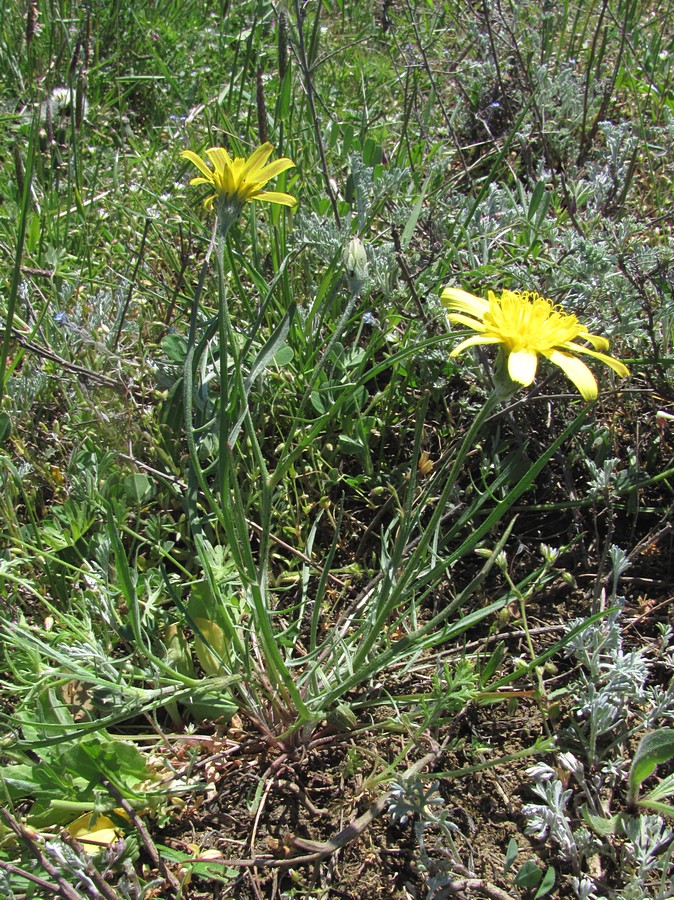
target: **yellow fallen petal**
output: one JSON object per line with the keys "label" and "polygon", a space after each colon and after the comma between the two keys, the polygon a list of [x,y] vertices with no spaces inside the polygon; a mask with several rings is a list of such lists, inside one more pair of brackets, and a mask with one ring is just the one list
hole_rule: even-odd
{"label": "yellow fallen petal", "polygon": [[[122,834],[121,830],[107,815],[101,814],[95,816],[92,811],[81,816],[69,825],[66,829],[70,835],[81,843],[84,851],[93,856],[103,848],[116,842]],[[124,818],[129,819],[123,809],[115,809],[115,814]]]}

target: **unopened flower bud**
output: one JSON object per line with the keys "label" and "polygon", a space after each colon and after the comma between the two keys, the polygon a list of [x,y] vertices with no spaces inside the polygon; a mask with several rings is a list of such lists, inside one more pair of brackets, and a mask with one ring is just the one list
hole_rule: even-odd
{"label": "unopened flower bud", "polygon": [[360,291],[368,273],[368,264],[366,251],[363,242],[357,237],[353,237],[346,246],[343,256],[343,262],[346,274],[347,280],[350,290],[355,292]]}

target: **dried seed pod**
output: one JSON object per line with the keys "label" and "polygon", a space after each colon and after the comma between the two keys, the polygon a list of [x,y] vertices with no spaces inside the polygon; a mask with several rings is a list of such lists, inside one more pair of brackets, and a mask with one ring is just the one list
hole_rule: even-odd
{"label": "dried seed pod", "polygon": [[38,19],[39,15],[38,0],[29,0],[27,7],[26,18],[26,44],[29,48],[33,39],[39,32]]}
{"label": "dried seed pod", "polygon": [[258,128],[258,133],[260,144],[264,144],[269,140],[268,133],[268,126],[267,113],[264,95],[263,75],[261,64],[258,64],[257,73],[256,99]]}
{"label": "dried seed pod", "polygon": [[86,102],[86,79],[84,74],[80,74],[77,79],[75,102],[75,127],[78,131],[81,127],[83,119],[86,114],[87,105]]}
{"label": "dried seed pod", "polygon": [[279,77],[281,81],[285,78],[288,65],[288,27],[287,16],[284,10],[280,10],[278,20],[278,63]]}
{"label": "dried seed pod", "polygon": [[23,197],[25,178],[25,172],[20,148],[18,143],[15,142],[13,146],[13,156],[15,168],[15,173],[19,197]]}

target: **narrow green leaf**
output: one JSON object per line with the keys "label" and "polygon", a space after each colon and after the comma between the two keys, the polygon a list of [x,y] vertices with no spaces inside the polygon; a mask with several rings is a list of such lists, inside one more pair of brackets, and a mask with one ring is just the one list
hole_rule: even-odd
{"label": "narrow green leaf", "polygon": [[228,442],[231,446],[235,444],[248,410],[248,399],[253,383],[271,363],[277,354],[284,346],[296,308],[293,304],[288,310],[282,320],[259,352],[252,365],[249,373],[244,382],[244,394],[242,408],[239,417],[229,433]]}
{"label": "narrow green leaf", "polygon": [[0,401],[4,395],[7,380],[21,357],[21,353],[15,354],[12,364],[8,367],[10,343],[12,339],[12,327],[18,303],[19,286],[22,278],[21,267],[23,258],[29,212],[32,206],[32,183],[34,159],[36,151],[39,117],[36,113],[33,120],[25,167],[23,194],[18,222],[18,231],[16,241],[16,249],[14,255],[12,277],[6,304],[4,333],[0,350]]}
{"label": "narrow green leaf", "polygon": [[500,668],[502,662],[505,657],[505,643],[500,641],[490,656],[480,673],[480,684],[484,686],[488,684],[490,680]]}
{"label": "narrow green leaf", "polygon": [[674,805],[653,801],[647,799],[639,802],[639,808],[645,808],[666,817],[674,818]]}
{"label": "narrow green leaf", "polygon": [[533,900],[537,900],[545,896],[551,891],[555,884],[556,880],[556,873],[553,867],[548,867],[538,890]]}
{"label": "narrow green leaf", "polygon": [[518,845],[514,838],[511,838],[506,851],[504,866],[504,875],[509,871],[517,857],[519,850]]}
{"label": "narrow green leaf", "polygon": [[11,420],[8,414],[4,411],[0,413],[0,444],[3,444],[9,437],[11,433]]}
{"label": "narrow green leaf", "polygon": [[288,116],[290,107],[291,91],[291,79],[289,74],[287,71],[280,85],[278,104],[278,117],[280,121],[284,121]]}
{"label": "narrow green leaf", "polygon": [[643,804],[644,802],[659,801],[669,797],[674,796],[674,773],[665,778],[641,799],[640,804]]}
{"label": "narrow green leaf", "polygon": [[430,179],[430,174],[423,184],[421,192],[414,206],[403,231],[400,242],[403,249],[407,248],[411,240],[423,207],[424,202]]}
{"label": "narrow green leaf", "polygon": [[544,194],[546,186],[544,181],[538,181],[535,187],[530,200],[527,216],[529,220],[533,220],[535,216]]}

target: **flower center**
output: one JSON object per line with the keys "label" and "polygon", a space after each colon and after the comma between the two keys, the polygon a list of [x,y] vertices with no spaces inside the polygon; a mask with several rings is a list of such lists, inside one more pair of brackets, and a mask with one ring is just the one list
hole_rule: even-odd
{"label": "flower center", "polygon": [[551,301],[534,292],[524,292],[503,290],[500,299],[491,294],[489,310],[484,314],[483,321],[489,332],[495,334],[510,352],[526,350],[536,353],[540,353],[563,345],[584,332],[575,315],[559,312]]}

